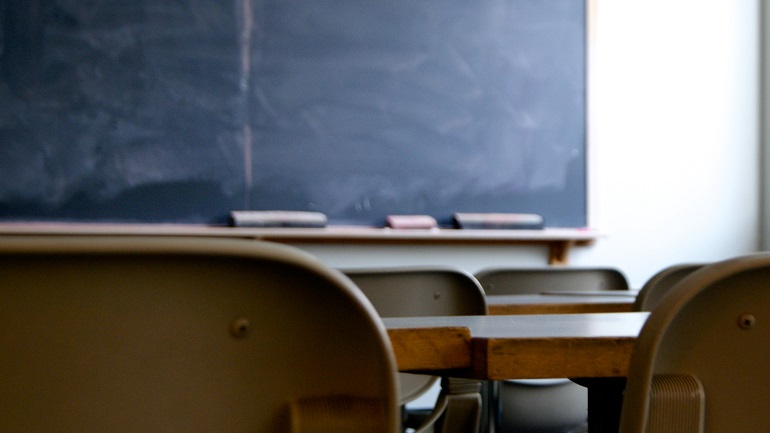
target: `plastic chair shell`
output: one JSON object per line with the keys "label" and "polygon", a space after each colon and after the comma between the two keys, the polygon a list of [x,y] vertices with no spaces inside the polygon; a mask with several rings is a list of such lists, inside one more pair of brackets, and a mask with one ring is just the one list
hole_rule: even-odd
{"label": "plastic chair shell", "polygon": [[10,236],[0,237],[0,377],[0,432],[273,432],[355,431],[396,433],[400,427],[395,361],[386,331],[370,303],[347,278],[294,248],[265,242],[229,239],[128,236]]}
{"label": "plastic chair shell", "polygon": [[691,273],[701,268],[705,264],[680,264],[664,268],[649,279],[639,292],[635,300],[633,308],[636,311],[650,311],[656,306],[671,287]]}
{"label": "plastic chair shell", "polygon": [[[466,315],[487,315],[487,305],[484,291],[473,275],[464,271],[449,267],[399,267],[344,269],[343,271],[362,291],[369,299],[381,317],[410,317]],[[399,373],[400,393],[400,403],[405,404],[417,398],[433,387],[439,378],[435,376]],[[446,408],[435,407],[426,424],[434,423]],[[455,410],[460,414],[468,414],[467,410]],[[454,408],[449,407],[450,414]]]}
{"label": "plastic chair shell", "polygon": [[[486,299],[482,289],[474,277],[464,271],[446,267],[389,267],[387,268],[367,268],[343,269],[342,272],[351,279],[370,301],[381,317],[411,317],[465,315],[487,315]],[[439,378],[434,376],[400,373],[400,402],[404,404],[415,399],[432,387]]]}
{"label": "plastic chair shell", "polygon": [[542,292],[571,291],[622,290],[629,290],[629,286],[626,276],[616,268],[589,268],[567,267],[513,268],[494,268],[484,269],[474,274],[488,295],[537,294]]}
{"label": "plastic chair shell", "polygon": [[[701,431],[720,433],[744,431],[763,431],[770,423],[770,376],[767,371],[770,349],[770,268],[770,254],[764,253],[740,257],[707,265],[693,272],[670,289],[653,310],[641,331],[631,359],[621,418],[620,433],[647,433],[651,413],[661,411],[651,393],[653,381],[663,375],[683,375],[692,377],[701,384],[705,398]],[[679,417],[668,422],[659,431],[668,432],[683,431],[671,426],[684,421]],[[692,393],[684,393],[681,398],[693,400]]]}

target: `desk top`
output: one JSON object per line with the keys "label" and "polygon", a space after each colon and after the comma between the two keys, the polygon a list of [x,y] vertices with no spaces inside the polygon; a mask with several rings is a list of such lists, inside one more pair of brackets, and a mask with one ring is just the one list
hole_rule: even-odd
{"label": "desk top", "polygon": [[454,374],[481,379],[552,378],[567,377],[621,377],[626,376],[632,348],[649,313],[624,313],[488,316],[471,316],[396,318],[383,319],[390,335],[401,371],[432,371],[458,369]]}
{"label": "desk top", "polygon": [[554,293],[511,295],[487,295],[487,301],[490,315],[543,314],[565,314],[590,313],[632,312],[635,299],[636,292],[617,291],[623,293],[619,294],[612,293],[608,294],[593,291],[588,294],[566,293],[562,294]]}

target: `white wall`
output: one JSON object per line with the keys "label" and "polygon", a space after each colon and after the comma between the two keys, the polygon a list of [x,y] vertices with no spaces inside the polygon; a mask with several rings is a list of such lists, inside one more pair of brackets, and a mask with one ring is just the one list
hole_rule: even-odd
{"label": "white wall", "polygon": [[770,5],[767,0],[763,0],[761,4],[762,21],[760,26],[762,34],[762,99],[761,112],[762,126],[761,147],[763,151],[763,161],[761,189],[762,199],[761,198],[762,211],[761,215],[762,245],[762,249],[770,249],[770,222],[767,221],[770,216],[770,201],[767,197],[768,192],[770,192],[770,27]]}
{"label": "white wall", "polygon": [[599,0],[597,7],[596,115],[593,145],[596,226],[609,234],[591,250],[573,255],[573,264],[613,263],[625,270],[637,286],[656,270],[672,262],[714,260],[757,250],[760,236],[759,67],[759,0],[692,0],[631,2],[627,1]]}
{"label": "white wall", "polygon": [[[625,272],[634,287],[640,287],[656,270],[673,263],[716,260],[760,249],[760,4],[760,0],[593,0],[592,61],[590,89],[591,115],[589,150],[591,225],[607,234],[593,246],[576,248],[570,253],[570,266],[616,266]],[[488,247],[320,245],[300,246],[333,266],[444,264],[455,265],[472,272],[487,266],[514,265],[545,265],[547,255],[544,247]]]}

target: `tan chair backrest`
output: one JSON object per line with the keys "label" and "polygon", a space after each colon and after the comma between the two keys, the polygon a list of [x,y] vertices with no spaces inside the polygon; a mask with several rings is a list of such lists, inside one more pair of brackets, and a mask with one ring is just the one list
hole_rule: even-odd
{"label": "tan chair backrest", "polygon": [[770,375],[768,371],[770,348],[770,253],[740,257],[707,265],[691,273],[671,288],[666,295],[652,311],[641,332],[631,360],[621,419],[621,433],[631,433],[661,431],[722,433],[748,431],[763,431],[770,423]]}
{"label": "tan chair backrest", "polygon": [[639,292],[635,300],[633,308],[636,311],[650,311],[656,306],[671,287],[691,273],[701,268],[704,264],[680,264],[665,268],[654,275],[648,280]]}
{"label": "tan chair backrest", "polygon": [[615,268],[560,268],[554,267],[532,268],[513,268],[492,268],[479,271],[475,275],[482,286],[487,295],[536,294],[544,292],[565,291],[625,290],[629,290],[629,284],[624,274]]}
{"label": "tan chair backrest", "polygon": [[474,276],[462,270],[446,267],[391,267],[387,268],[350,269],[342,270],[365,294],[381,317],[407,317],[463,315],[487,315],[487,305],[484,291]]}
{"label": "tan chair backrest", "polygon": [[[465,315],[487,315],[486,295],[477,281],[471,274],[457,269],[445,267],[391,267],[387,268],[347,269],[342,270],[365,294],[381,317],[411,317]],[[408,374],[400,374],[401,403],[405,403],[416,398],[430,388],[438,378],[432,376]]]}
{"label": "tan chair backrest", "polygon": [[293,248],[264,242],[226,239],[86,236],[73,237],[3,236],[0,245],[0,432],[263,432],[357,431],[395,433],[400,426],[395,361],[386,332],[370,303],[346,277]]}

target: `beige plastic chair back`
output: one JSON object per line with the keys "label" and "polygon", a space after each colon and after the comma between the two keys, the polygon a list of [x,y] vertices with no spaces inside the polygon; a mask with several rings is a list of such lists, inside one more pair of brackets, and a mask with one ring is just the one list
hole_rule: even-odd
{"label": "beige plastic chair back", "polygon": [[[381,317],[410,317],[466,315],[487,315],[486,297],[479,283],[471,274],[457,269],[445,267],[398,267],[392,268],[348,269],[342,271],[363,291]],[[399,373],[401,404],[412,401],[430,389],[439,378],[434,376]]]}
{"label": "beige plastic chair back", "polygon": [[634,303],[633,309],[636,311],[651,311],[668,291],[672,287],[678,282],[696,270],[701,268],[704,264],[680,264],[664,268],[649,279],[638,293]]}
{"label": "beige plastic chair back", "polygon": [[[381,317],[408,317],[470,315],[487,315],[486,299],[483,290],[472,275],[457,269],[438,267],[401,267],[392,268],[346,269],[342,271],[361,289]],[[433,376],[399,373],[401,404],[412,401],[430,388],[438,378]]]}
{"label": "beige plastic chair back", "polygon": [[348,279],[294,248],[257,241],[194,238],[34,236],[3,236],[0,245],[0,432],[127,432],[369,432],[396,433],[400,427],[395,361],[386,332],[370,303]]}
{"label": "beige plastic chair back", "polygon": [[770,375],[767,370],[770,359],[770,254],[763,253],[741,257],[704,266],[693,272],[671,288],[652,311],[641,332],[631,359],[621,418],[621,433],[664,432],[688,433],[693,432],[724,433],[765,431],[770,425]]}
{"label": "beige plastic chair back", "polygon": [[629,284],[624,274],[615,268],[568,268],[544,267],[542,268],[492,268],[479,271],[475,274],[487,295],[537,294],[542,292],[571,291],[622,290],[629,290]]}

